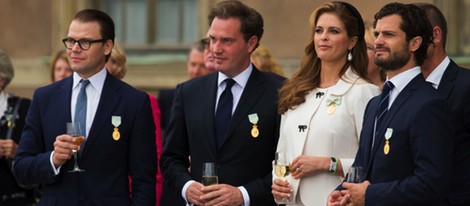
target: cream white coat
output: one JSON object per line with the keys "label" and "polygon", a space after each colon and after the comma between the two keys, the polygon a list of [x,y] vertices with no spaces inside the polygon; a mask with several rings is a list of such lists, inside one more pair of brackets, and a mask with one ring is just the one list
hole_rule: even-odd
{"label": "cream white coat", "polygon": [[[380,93],[380,89],[376,86],[367,82],[348,69],[337,84],[328,88],[312,90],[306,97],[306,101],[292,110],[289,110],[282,115],[279,141],[277,150],[286,153],[287,159],[291,161],[300,155],[334,157],[339,158],[342,164],[344,174],[346,174],[353,161],[358,149],[358,144],[365,108],[369,100]],[[329,194],[341,183],[343,178],[326,172],[295,180],[289,175],[288,180],[293,189],[291,198],[296,200],[295,205],[305,205],[309,206],[326,205],[326,201]],[[303,131],[298,127],[305,124],[308,127]],[[324,94],[320,97],[316,93],[323,90]],[[273,178],[277,178],[276,177],[273,171]],[[334,99],[337,103],[331,103]],[[333,113],[330,107],[334,107]]]}

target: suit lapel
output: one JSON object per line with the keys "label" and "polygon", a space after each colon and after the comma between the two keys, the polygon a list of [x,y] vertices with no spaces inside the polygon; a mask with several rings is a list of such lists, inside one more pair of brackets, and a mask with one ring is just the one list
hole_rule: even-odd
{"label": "suit lapel", "polygon": [[264,84],[264,78],[261,73],[255,68],[253,68],[252,72],[248,81],[244,89],[237,106],[235,110],[231,120],[224,139],[222,145],[226,142],[227,139],[231,137],[234,131],[241,123],[244,118],[248,118],[248,113],[251,107],[258,101],[265,89]]}
{"label": "suit lapel", "polygon": [[72,112],[71,111],[71,98],[73,82],[73,78],[69,77],[60,84],[56,95],[54,95],[54,98],[56,98],[56,101],[52,101],[58,103],[58,104],[54,106],[56,107],[56,111],[69,111],[64,113],[66,114],[64,115],[57,115],[58,118],[63,118],[58,121],[59,122],[64,122],[63,126],[64,130],[64,135],[66,132],[66,126],[65,122],[70,122],[72,121],[71,116]]}
{"label": "suit lapel", "polygon": [[218,81],[218,72],[214,72],[207,76],[207,81],[204,81],[203,86],[200,88],[198,97],[207,98],[201,106],[201,110],[210,112],[204,112],[204,116],[200,120],[206,122],[204,125],[205,129],[204,131],[208,131],[208,135],[207,138],[203,138],[207,141],[207,143],[213,151],[213,154],[216,154],[217,147],[216,144],[216,138],[214,125],[215,119],[215,104],[217,96]]}
{"label": "suit lapel", "polygon": [[[317,98],[315,97],[318,90],[313,90],[312,92],[306,95],[306,99],[305,103],[301,104],[294,110],[293,109],[291,115],[296,116],[295,121],[298,121],[297,127],[301,127],[301,125],[310,126],[314,115],[317,113],[322,104],[324,108],[326,108],[324,99],[325,99],[327,95],[322,95]],[[292,150],[292,154],[298,155],[299,154],[303,154],[303,150],[305,147],[306,140],[309,133],[308,130],[311,128],[307,128],[303,130],[300,128],[297,129],[298,133],[295,134],[296,141],[292,141],[291,144],[293,144]],[[321,113],[318,115],[322,115]]]}
{"label": "suit lapel", "polygon": [[[99,138],[99,135],[102,128],[106,128],[105,125],[107,124],[111,124],[111,119],[109,118],[113,115],[112,113],[122,97],[118,90],[120,86],[118,80],[113,77],[109,74],[107,74],[103,87],[98,105],[98,107],[94,117],[92,125],[90,129],[89,135],[85,144],[85,146],[82,152],[82,156],[85,156],[92,147],[97,138]],[[111,138],[112,131],[109,131],[109,138]]]}
{"label": "suit lapel", "polygon": [[[378,132],[376,137],[375,135],[375,139],[373,149],[371,155],[371,159],[377,151],[379,147],[379,145],[382,145],[385,140],[384,136],[387,129],[390,123],[397,112],[403,105],[413,94],[413,93],[421,84],[425,82],[421,74],[413,78],[413,79],[399,94],[392,104],[389,110],[385,116],[383,121],[381,125],[377,125],[377,130]],[[372,161],[369,161],[370,165]]]}
{"label": "suit lapel", "polygon": [[439,84],[438,90],[439,94],[447,99],[448,99],[451,94],[454,87],[453,80],[454,82],[457,77],[457,65],[452,61],[451,60],[445,72],[444,73],[442,78]]}
{"label": "suit lapel", "polygon": [[369,104],[369,107],[367,111],[366,115],[364,119],[362,131],[361,130],[360,146],[363,151],[362,153],[366,156],[361,159],[367,164],[367,169],[365,172],[365,177],[367,177],[369,170],[371,164],[372,148],[375,145],[372,145],[372,140],[374,137],[374,130],[375,118],[377,109],[380,102],[380,95],[375,97],[374,97]]}

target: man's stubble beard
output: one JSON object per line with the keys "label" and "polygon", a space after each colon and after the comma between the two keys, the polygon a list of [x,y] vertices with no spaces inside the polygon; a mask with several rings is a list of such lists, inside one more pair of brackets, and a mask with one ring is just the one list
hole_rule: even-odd
{"label": "man's stubble beard", "polygon": [[403,67],[409,60],[411,56],[407,51],[408,51],[408,47],[406,44],[402,50],[395,52],[391,53],[391,56],[387,58],[381,59],[377,57],[374,58],[374,61],[376,65],[377,65],[381,68],[386,71],[394,71],[399,69]]}

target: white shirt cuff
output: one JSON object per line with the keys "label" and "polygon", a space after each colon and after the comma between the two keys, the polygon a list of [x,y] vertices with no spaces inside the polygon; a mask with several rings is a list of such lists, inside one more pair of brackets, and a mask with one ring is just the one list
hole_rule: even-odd
{"label": "white shirt cuff", "polygon": [[188,188],[190,185],[191,184],[196,181],[193,180],[191,180],[186,183],[185,184],[182,189],[182,193],[181,194],[186,203],[186,206],[191,206],[194,204],[189,203],[186,197],[186,192]]}
{"label": "white shirt cuff", "polygon": [[58,175],[60,171],[61,166],[60,166],[57,168],[55,167],[52,159],[54,152],[55,151],[52,151],[50,157],[50,161],[54,174],[54,175]]}
{"label": "white shirt cuff", "polygon": [[238,187],[238,188],[242,194],[244,202],[245,203],[241,206],[250,206],[250,200],[247,190],[242,186]]}

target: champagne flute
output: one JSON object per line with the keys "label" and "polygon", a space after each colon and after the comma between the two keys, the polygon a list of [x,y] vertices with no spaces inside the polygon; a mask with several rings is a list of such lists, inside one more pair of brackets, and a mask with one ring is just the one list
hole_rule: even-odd
{"label": "champagne flute", "polygon": [[215,163],[211,162],[205,162],[204,164],[203,162],[202,177],[202,184],[205,186],[213,185],[214,184],[218,184],[218,178],[215,166]]}
{"label": "champagne flute", "polygon": [[[288,161],[286,156],[284,152],[277,152],[275,153],[274,168],[274,172],[277,177],[283,180],[286,180],[288,175],[290,174],[290,170],[289,165],[290,165],[290,161]],[[292,201],[284,197],[280,200],[275,199],[276,203],[281,204],[293,203],[292,202]]]}
{"label": "champagne flute", "polygon": [[[67,134],[73,137],[73,143],[77,145],[78,146],[82,145],[81,144],[85,139],[85,138],[81,130],[80,124],[77,122],[68,122],[66,125],[67,130]],[[73,151],[74,159],[74,168],[68,172],[83,172],[86,170],[81,170],[83,169],[79,168],[77,158],[77,150],[71,150]]]}
{"label": "champagne flute", "polygon": [[362,167],[350,167],[348,171],[348,173],[346,181],[350,183],[360,183],[362,181],[363,169]]}
{"label": "champagne flute", "polygon": [[289,161],[287,161],[285,154],[282,152],[276,152],[275,157],[274,171],[277,177],[278,177],[285,180],[286,177],[290,174]]}

